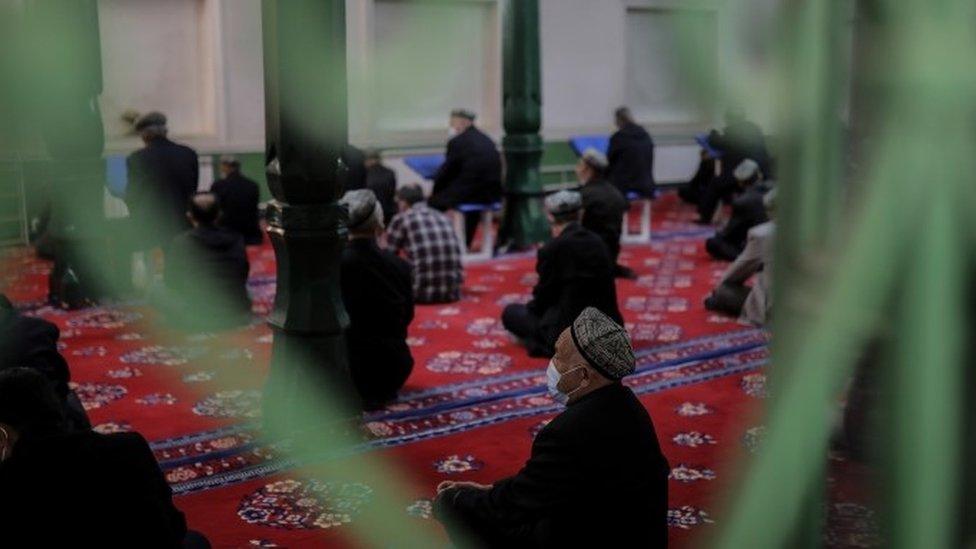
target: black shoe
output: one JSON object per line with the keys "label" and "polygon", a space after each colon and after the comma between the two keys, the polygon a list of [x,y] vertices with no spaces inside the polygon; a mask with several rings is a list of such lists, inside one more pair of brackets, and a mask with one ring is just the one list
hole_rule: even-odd
{"label": "black shoe", "polygon": [[632,280],[634,280],[638,278],[636,273],[631,269],[623,265],[617,264],[614,268],[614,278],[622,278]]}

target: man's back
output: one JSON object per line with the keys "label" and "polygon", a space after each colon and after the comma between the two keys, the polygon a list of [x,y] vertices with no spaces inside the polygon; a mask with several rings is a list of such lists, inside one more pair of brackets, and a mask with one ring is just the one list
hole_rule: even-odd
{"label": "man's back", "polygon": [[501,198],[501,157],[493,141],[485,133],[472,126],[449,141],[445,161],[434,180],[434,194],[448,193],[452,206],[461,203],[484,203],[495,202]]}
{"label": "man's back", "polygon": [[654,158],[654,144],[652,139],[645,129],[638,125],[632,123],[626,125],[612,135],[607,153],[609,164],[608,173],[610,181],[622,192],[633,191],[648,195],[654,192],[653,162]]}
{"label": "man's back", "polygon": [[353,239],[343,251],[341,263],[342,267],[341,283],[343,300],[350,319],[348,333],[358,338],[396,338],[405,339],[414,313],[410,264],[389,252],[380,249],[373,239]]}
{"label": "man's back", "polygon": [[62,547],[180,547],[187,530],[184,517],[173,504],[171,492],[145,440],[136,433],[105,435],[86,432],[27,438],[21,441],[12,457],[0,466],[0,515],[4,516],[4,534],[8,541],[19,539],[33,546]]}
{"label": "man's back", "polygon": [[197,155],[193,149],[173,142],[165,138],[156,138],[144,148],[134,152],[127,158],[128,180],[125,199],[132,219],[138,224],[151,223],[137,227],[151,235],[149,244],[163,244],[188,225],[184,215],[189,198],[197,191],[199,167]]}
{"label": "man's back", "polygon": [[584,184],[580,191],[583,203],[584,212],[582,222],[582,226],[602,236],[606,242],[607,237],[615,238],[619,241],[624,215],[629,207],[627,200],[617,188],[605,180],[600,179]]}
{"label": "man's back", "polygon": [[216,326],[241,322],[250,312],[250,302],[246,289],[249,265],[243,240],[239,234],[223,228],[210,226],[201,226],[184,233],[174,239],[169,256],[166,260],[164,278],[166,286],[184,299],[188,304],[198,308],[199,315],[192,315],[198,320],[210,319]]}
{"label": "man's back", "polygon": [[413,267],[414,280],[413,284],[415,301],[425,303],[440,303],[457,301],[460,297],[460,289],[463,277],[460,245],[449,218],[444,214],[429,207],[425,204],[419,203],[395,217],[391,222],[388,234],[389,245],[395,250],[404,250]]}
{"label": "man's back", "polygon": [[613,275],[613,266],[606,246],[599,236],[576,223],[571,223],[555,238],[539,250],[536,269],[540,278],[533,291],[533,298],[527,307],[540,318],[545,347],[551,348],[559,334],[588,306],[595,307],[622,324],[622,317],[619,311]]}
{"label": "man's back", "polygon": [[380,164],[376,164],[367,170],[366,179],[366,188],[373,191],[383,210],[384,219],[384,223],[388,224],[392,218],[397,212],[397,207],[395,198],[396,188],[396,176],[394,171]]}
{"label": "man's back", "polygon": [[214,183],[210,191],[217,195],[221,210],[221,225],[238,233],[244,238],[246,244],[259,244],[262,240],[258,208],[260,193],[257,183],[238,172]]}

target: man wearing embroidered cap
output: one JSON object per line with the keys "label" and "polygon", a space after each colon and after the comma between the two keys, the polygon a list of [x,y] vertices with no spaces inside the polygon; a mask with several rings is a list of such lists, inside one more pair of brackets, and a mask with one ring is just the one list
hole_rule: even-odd
{"label": "man wearing embroidered cap", "polygon": [[772,186],[766,182],[757,162],[746,158],[736,168],[733,173],[738,190],[741,194],[732,200],[732,213],[728,222],[712,237],[706,240],[706,249],[713,258],[728,261],[734,260],[744,249],[748,232],[753,227],[766,222],[768,218],[762,199]]}
{"label": "man wearing embroidered cap", "polygon": [[620,381],[635,370],[635,358],[625,329],[593,307],[585,309],[559,337],[554,355],[547,370],[548,390],[554,400],[567,406],[534,438],[530,459],[516,475],[485,486],[472,482],[444,482],[439,486],[433,514],[447,526],[449,534],[459,543],[471,541],[492,547],[667,547],[668,463],[660,448],[652,420],[634,393]]}
{"label": "man wearing embroidered cap", "polygon": [[620,240],[624,216],[629,207],[626,197],[613,185],[604,178],[608,163],[606,156],[592,147],[583,152],[576,166],[576,175],[582,186],[580,190],[584,209],[582,225],[600,236],[609,251],[615,277],[636,278],[633,271],[617,263],[620,250]]}
{"label": "man wearing embroidered cap", "polygon": [[531,356],[551,356],[557,337],[587,307],[596,307],[620,323],[622,318],[619,311],[613,276],[613,265],[605,245],[598,235],[582,226],[583,204],[580,193],[572,191],[561,191],[546,197],[545,204],[554,238],[539,250],[536,268],[539,278],[532,295],[532,300],[526,304],[510,304],[503,310],[502,321],[506,329],[522,340]]}
{"label": "man wearing embroidered cap", "polygon": [[362,189],[347,192],[339,202],[349,212],[347,225],[350,241],[342,254],[340,283],[343,301],[351,323],[345,332],[351,376],[366,409],[375,409],[396,398],[397,393],[411,372],[414,362],[409,348],[406,343],[407,329],[414,316],[413,290],[409,263],[389,252],[379,248],[376,239],[383,230],[383,210],[372,190]]}

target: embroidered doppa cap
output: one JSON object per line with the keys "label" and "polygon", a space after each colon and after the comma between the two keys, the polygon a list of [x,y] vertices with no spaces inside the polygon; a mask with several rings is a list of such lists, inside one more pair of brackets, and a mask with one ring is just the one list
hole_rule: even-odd
{"label": "embroidered doppa cap", "polygon": [[595,148],[590,147],[582,152],[581,158],[586,164],[599,171],[603,171],[606,170],[609,164],[606,155]]}
{"label": "embroidered doppa cap", "polygon": [[741,161],[734,171],[733,174],[735,178],[740,181],[746,181],[756,176],[759,172],[759,166],[753,159],[746,159]]}
{"label": "embroidered doppa cap", "polygon": [[464,118],[473,122],[476,118],[476,114],[472,111],[467,109],[459,108],[451,111],[451,116],[454,117]]}
{"label": "embroidered doppa cap", "polygon": [[581,354],[593,368],[610,380],[619,380],[635,371],[636,359],[626,330],[601,311],[593,307],[587,307],[571,325],[570,330],[573,342]]}
{"label": "embroidered doppa cap", "polygon": [[582,201],[581,194],[576,191],[561,190],[546,197],[544,204],[546,211],[556,217],[564,216],[579,211],[582,207]]}
{"label": "embroidered doppa cap", "polygon": [[348,214],[348,220],[347,225],[348,229],[358,231],[365,231],[375,228],[377,220],[382,220],[382,212],[381,207],[373,191],[368,189],[359,189],[346,192],[339,202],[341,206],[346,207]]}

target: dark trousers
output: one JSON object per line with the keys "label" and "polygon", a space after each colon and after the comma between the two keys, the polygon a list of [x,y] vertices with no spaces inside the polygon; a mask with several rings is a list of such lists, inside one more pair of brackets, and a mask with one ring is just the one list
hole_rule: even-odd
{"label": "dark trousers", "polygon": [[507,305],[503,311],[501,319],[505,329],[510,332],[523,342],[531,356],[538,356],[543,357],[552,355],[552,351],[544,341],[541,331],[541,319],[531,311],[526,305],[517,303]]}
{"label": "dark trousers", "polygon": [[707,252],[715,259],[726,261],[734,261],[738,255],[742,252],[743,248],[729,241],[718,234],[706,240],[705,247]]}
{"label": "dark trousers", "polygon": [[706,223],[710,222],[714,215],[719,203],[723,201],[729,203],[738,190],[738,185],[732,174],[723,174],[711,179],[706,186],[702,189],[698,204],[698,210],[701,222]]}
{"label": "dark trousers", "polygon": [[710,181],[714,178],[715,159],[701,159],[698,169],[695,174],[689,182],[680,188],[678,192],[681,199],[692,204],[698,204],[701,198],[704,189]]}
{"label": "dark trousers", "polygon": [[745,302],[751,290],[748,286],[737,284],[725,283],[718,286],[705,301],[705,307],[710,310],[729,314],[738,317],[741,313]]}

